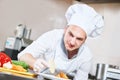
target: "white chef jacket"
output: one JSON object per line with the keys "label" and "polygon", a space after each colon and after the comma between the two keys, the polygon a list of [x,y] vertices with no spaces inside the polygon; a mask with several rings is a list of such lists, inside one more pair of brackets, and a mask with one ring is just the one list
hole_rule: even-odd
{"label": "white chef jacket", "polygon": [[19,57],[26,53],[30,53],[33,57],[38,58],[42,57],[43,58],[47,61],[52,58],[54,58],[54,61],[56,66],[56,70],[59,70],[64,72],[69,75],[74,76],[74,79],[72,80],[87,80],[88,78],[88,73],[89,73],[91,68],[92,58],[93,57],[90,51],[86,45],[84,43],[79,49],[78,54],[73,57],[72,59],[68,59],[67,54],[67,52],[64,46],[63,38],[64,32],[64,30],[62,29],[54,29],[54,30],[47,32],[46,33],[42,35],[30,45],[18,54],[18,60],[19,58]]}

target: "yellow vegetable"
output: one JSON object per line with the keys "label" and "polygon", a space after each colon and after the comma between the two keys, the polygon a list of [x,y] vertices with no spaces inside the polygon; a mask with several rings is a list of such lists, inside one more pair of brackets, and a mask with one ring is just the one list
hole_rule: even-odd
{"label": "yellow vegetable", "polygon": [[28,71],[21,66],[19,65],[12,64],[12,68],[10,69],[23,72],[27,72]]}

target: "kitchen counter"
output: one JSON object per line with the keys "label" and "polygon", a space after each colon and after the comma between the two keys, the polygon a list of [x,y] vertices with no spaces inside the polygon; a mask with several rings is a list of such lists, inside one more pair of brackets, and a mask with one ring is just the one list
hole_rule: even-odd
{"label": "kitchen counter", "polygon": [[28,72],[21,72],[13,70],[11,70],[3,68],[0,67],[0,80],[51,80],[41,76],[38,76],[30,71],[30,73],[28,69]]}
{"label": "kitchen counter", "polygon": [[[28,75],[30,76],[23,74],[25,75],[17,73],[9,72],[1,71],[0,69],[0,80],[49,80],[51,79],[42,78],[44,77],[36,76],[35,77]],[[91,78],[92,79],[87,79],[90,80],[95,80]],[[60,78],[60,80],[61,80],[61,79]]]}
{"label": "kitchen counter", "polygon": [[[42,73],[38,75],[42,75],[41,76],[37,76],[33,71],[28,69],[28,72],[22,72],[8,69],[0,67],[0,80],[45,80],[56,79],[54,80],[58,79],[57,80],[59,79],[57,77],[51,76],[47,74]],[[89,74],[89,80],[93,80],[96,78],[94,77],[93,76]],[[72,80],[73,77],[67,75],[69,78],[69,80]],[[63,80],[64,79],[60,79],[58,80]],[[44,75],[43,76],[43,74],[44,74]]]}

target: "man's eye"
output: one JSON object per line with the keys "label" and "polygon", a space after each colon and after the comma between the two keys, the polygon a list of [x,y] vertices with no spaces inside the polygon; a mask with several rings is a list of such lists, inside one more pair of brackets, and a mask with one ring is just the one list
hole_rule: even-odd
{"label": "man's eye", "polygon": [[83,41],[83,38],[76,38],[78,39],[76,40]]}
{"label": "man's eye", "polygon": [[73,37],[73,35],[70,31],[69,34],[69,35]]}

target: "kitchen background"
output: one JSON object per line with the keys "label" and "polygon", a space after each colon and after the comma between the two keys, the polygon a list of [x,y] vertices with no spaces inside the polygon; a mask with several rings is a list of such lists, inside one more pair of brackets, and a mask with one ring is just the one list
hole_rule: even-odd
{"label": "kitchen background", "polygon": [[[32,30],[31,34],[30,39],[34,40],[38,38],[41,34],[49,30],[51,30],[55,28],[64,28],[66,24],[65,15],[64,17],[65,12],[69,5],[76,3],[80,3],[79,2],[71,0],[0,0],[0,50],[4,50],[5,42],[8,37],[13,36],[13,37],[15,36],[14,32],[18,24],[22,24],[26,25],[27,28],[31,28]],[[87,43],[93,53],[94,57],[93,69],[91,71],[92,74],[95,74],[96,68],[96,64],[99,63],[104,63],[109,64],[116,65],[120,66],[120,35],[119,37],[120,31],[119,33],[120,27],[120,3],[91,3],[87,4],[95,8],[100,14],[104,16],[105,22],[105,26],[102,35],[94,39],[88,38]]]}

